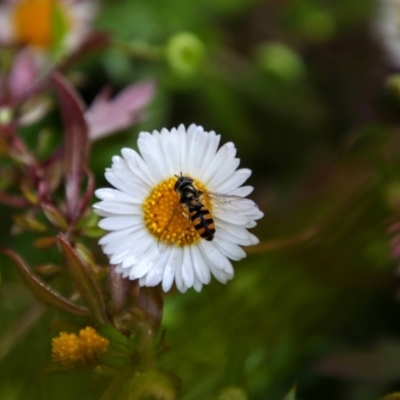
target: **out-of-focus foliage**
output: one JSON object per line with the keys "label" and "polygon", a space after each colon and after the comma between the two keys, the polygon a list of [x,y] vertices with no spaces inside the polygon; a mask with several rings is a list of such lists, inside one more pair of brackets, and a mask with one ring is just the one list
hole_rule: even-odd
{"label": "out-of-focus foliage", "polygon": [[[255,230],[262,243],[249,251],[247,259],[235,265],[235,278],[225,286],[214,281],[199,294],[191,290],[183,295],[173,291],[161,299],[158,294],[148,293],[128,312],[139,320],[144,314],[155,333],[154,343],[142,343],[140,334],[129,340],[116,329],[109,327],[106,309],[79,256],[91,266],[92,255],[106,262],[94,238],[99,235],[92,216],[86,214],[70,233],[62,216],[49,206],[36,215],[21,215],[17,208],[0,205],[0,248],[13,248],[44,282],[69,298],[72,290],[61,261],[60,246],[73,274],[86,288],[77,287],[84,303],[75,310],[76,318],[63,312],[69,300],[58,297],[51,310],[38,303],[22,283],[16,265],[1,255],[0,275],[0,399],[48,400],[138,398],[174,399],[177,391],[179,399],[260,400],[269,399],[396,400],[400,384],[399,342],[400,330],[399,284],[396,274],[399,255],[400,99],[395,73],[400,69],[387,54],[383,37],[374,30],[382,2],[370,0],[337,0],[333,2],[310,0],[180,0],[156,1],[108,0],[100,3],[94,31],[108,33],[90,53],[69,58],[60,70],[77,86],[84,101],[89,105],[107,84],[117,91],[144,79],[157,84],[156,94],[149,107],[140,111],[126,131],[92,142],[89,163],[98,187],[105,185],[103,170],[124,145],[135,148],[138,132],[194,122],[222,134],[223,141],[235,141],[243,164],[253,170],[254,199],[266,215]],[[51,370],[51,341],[60,331],[77,332],[87,325],[87,309],[97,318],[99,332],[112,343],[109,353],[99,358],[103,366],[90,370]],[[19,127],[19,133],[41,161],[64,140],[61,117],[55,111],[55,93],[45,95],[50,111],[32,125]],[[157,347],[156,368],[138,375],[132,368],[132,349]],[[0,192],[5,191],[18,173],[5,158],[4,143],[0,140]],[[72,207],[88,201],[81,187],[90,185],[90,175],[80,182],[73,179]],[[118,312],[118,295],[101,280],[104,269],[93,269],[102,289],[110,295]],[[38,202],[27,183],[16,179],[25,194],[22,205]],[[1,48],[1,67],[9,68],[12,60],[10,48]],[[73,250],[66,240],[82,234],[85,239]],[[0,107],[0,124],[10,120],[10,109]],[[58,188],[58,164],[54,162],[50,181]],[[13,153],[16,166],[26,165],[26,160]],[[81,125],[69,129],[82,129],[87,124],[82,106]],[[54,199],[61,202],[63,194],[58,189]],[[40,298],[40,289],[34,279],[36,298]],[[120,370],[117,378],[110,372],[113,368]],[[58,230],[67,235],[53,239]],[[163,309],[163,315],[147,311]],[[64,127],[70,119],[64,115]]]}

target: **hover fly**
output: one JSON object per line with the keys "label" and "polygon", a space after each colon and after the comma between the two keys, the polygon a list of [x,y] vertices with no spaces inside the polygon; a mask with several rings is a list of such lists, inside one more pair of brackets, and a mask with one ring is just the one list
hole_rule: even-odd
{"label": "hover fly", "polygon": [[185,206],[186,206],[189,213],[189,217],[197,233],[204,239],[208,241],[212,241],[215,233],[215,225],[211,213],[201,201],[201,197],[203,193],[194,186],[193,179],[189,177],[186,177],[181,174],[181,176],[177,176],[178,179],[175,184],[174,188],[180,198],[179,202]]}
{"label": "hover fly", "polygon": [[163,235],[176,215],[181,212],[187,217],[188,223],[188,228],[192,225],[200,237],[208,241],[212,241],[216,232],[214,220],[211,212],[204,203],[204,198],[207,197],[216,208],[225,209],[230,209],[231,212],[243,211],[243,205],[247,208],[253,208],[253,202],[246,198],[228,194],[223,194],[199,190],[195,185],[192,178],[181,175],[174,175],[178,178],[174,185],[174,189],[178,195],[179,200],[170,219],[163,229],[159,241],[159,250]]}

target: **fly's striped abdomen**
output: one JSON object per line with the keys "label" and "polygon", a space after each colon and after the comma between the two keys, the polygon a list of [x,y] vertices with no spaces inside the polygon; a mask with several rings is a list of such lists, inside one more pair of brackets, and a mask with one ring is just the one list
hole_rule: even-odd
{"label": "fly's striped abdomen", "polygon": [[198,205],[189,207],[189,215],[194,227],[199,235],[205,240],[212,241],[215,233],[215,225],[212,216],[210,212],[203,204],[199,203]]}

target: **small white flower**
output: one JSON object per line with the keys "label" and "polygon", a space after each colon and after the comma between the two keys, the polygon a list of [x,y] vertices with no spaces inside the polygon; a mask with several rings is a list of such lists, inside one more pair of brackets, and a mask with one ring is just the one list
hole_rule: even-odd
{"label": "small white flower", "polygon": [[[35,50],[38,56],[50,51],[56,46],[62,49],[63,54],[75,51],[84,40],[91,29],[91,23],[96,13],[96,8],[95,3],[91,0],[6,0],[0,7],[0,45],[14,45],[18,44],[30,47]],[[56,20],[57,24],[53,24]]]}
{"label": "small white flower", "polygon": [[[219,282],[225,283],[233,277],[234,271],[229,259],[240,260],[246,256],[240,246],[258,244],[258,239],[246,229],[252,228],[263,215],[254,202],[248,199],[238,200],[252,193],[253,187],[241,186],[251,174],[250,169],[237,169],[239,165],[234,144],[228,142],[218,150],[220,138],[214,131],[205,132],[203,128],[193,124],[186,130],[182,124],[176,129],[140,133],[138,141],[141,156],[134,150],[126,148],[122,149],[122,157],[114,155],[112,167],[106,170],[105,177],[115,188],[97,189],[96,196],[103,201],[94,205],[95,212],[104,218],[99,223],[100,227],[111,232],[104,236],[100,241],[104,251],[120,273],[132,280],[138,279],[141,286],[155,286],[161,283],[164,291],[168,291],[174,283],[182,293],[192,286],[197,291],[210,282],[212,274]],[[202,239],[188,215],[190,210],[178,207],[180,198],[174,187],[180,174],[193,179],[195,188],[206,193],[201,198],[202,203],[212,216],[215,224],[215,235],[212,241]],[[213,199],[207,192],[225,193],[238,202],[227,206]]]}

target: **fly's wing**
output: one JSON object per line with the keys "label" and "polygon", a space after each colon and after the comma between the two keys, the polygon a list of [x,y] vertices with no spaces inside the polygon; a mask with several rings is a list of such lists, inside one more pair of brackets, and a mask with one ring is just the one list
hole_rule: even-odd
{"label": "fly's wing", "polygon": [[184,213],[187,217],[188,219],[187,226],[189,226],[189,215],[187,214],[182,206],[182,204],[178,202],[170,218],[162,230],[157,244],[157,248],[160,253],[163,253],[166,248],[171,245],[164,242],[163,239],[167,233],[169,227],[173,221],[179,214],[180,213]]}
{"label": "fly's wing", "polygon": [[205,191],[201,193],[202,199],[207,198],[211,201],[212,204],[215,209],[219,209],[231,212],[240,212],[244,214],[253,210],[255,205],[253,201],[247,198],[235,195],[213,192]]}

